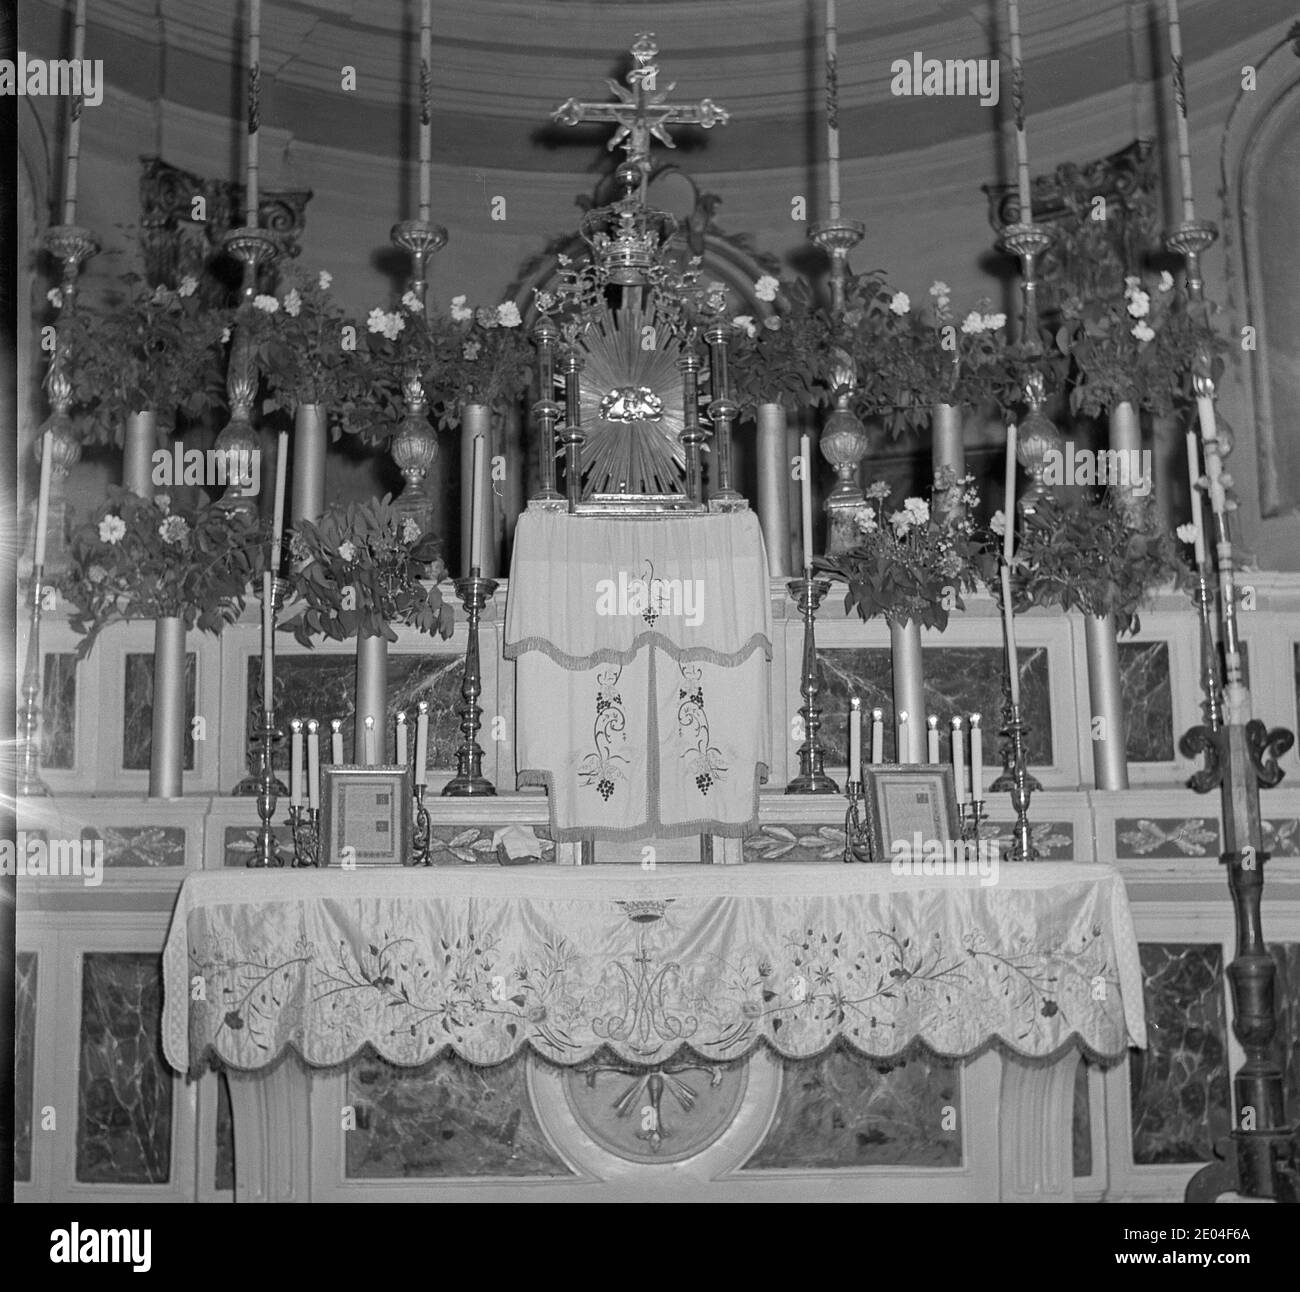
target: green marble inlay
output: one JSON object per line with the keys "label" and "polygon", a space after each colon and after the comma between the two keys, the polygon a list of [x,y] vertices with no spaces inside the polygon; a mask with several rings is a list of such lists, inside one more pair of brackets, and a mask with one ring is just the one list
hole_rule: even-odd
{"label": "green marble inlay", "polygon": [[810,1059],[783,1059],[783,1082],[776,1113],[767,1137],[743,1169],[835,1168],[892,1165],[957,1168],[962,1161],[960,1066],[920,1054],[903,1062],[881,1063],[865,1059],[840,1044]]}
{"label": "green marble inlay", "polygon": [[18,952],[15,965],[15,1006],[14,1029],[15,1065],[14,1073],[15,1109],[14,1134],[14,1179],[25,1182],[32,1180],[32,1141],[34,1110],[34,1076],[36,1045],[36,1021],[38,958],[34,952]]}
{"label": "green marble inlay", "polygon": [[[130,653],[125,656],[124,669],[123,768],[127,770],[149,770],[152,745],[153,689],[153,653]],[[188,651],[185,658],[185,703],[186,725],[183,746],[183,769],[192,771],[195,766],[195,746],[192,720],[196,711],[196,654]]]}
{"label": "green marble inlay", "polygon": [[77,673],[75,655],[71,653],[45,653],[44,658],[42,684],[43,701],[41,735],[41,764],[47,768],[72,768],[75,758]]}
{"label": "green marble inlay", "polygon": [[1091,1109],[1088,1081],[1089,1065],[1081,1059],[1076,1068],[1073,1103],[1072,1134],[1073,1176],[1086,1177],[1091,1175],[1093,1167]]}
{"label": "green marble inlay", "polygon": [[1230,1130],[1229,1080],[1226,1043],[1227,1026],[1222,949],[1218,944],[1144,943],[1140,945],[1147,1024],[1147,1051],[1130,1051],[1130,1092],[1134,1164],[1206,1162],[1213,1159],[1212,1145]]}
{"label": "green marble inlay", "polygon": [[215,1128],[215,1147],[214,1188],[218,1191],[234,1191],[234,1140],[233,1117],[228,1079],[224,1072],[216,1072],[217,1094]]}
{"label": "green marble inlay", "polygon": [[1163,641],[1149,642],[1120,641],[1117,646],[1121,680],[1127,758],[1131,762],[1156,762],[1174,759],[1174,736],[1168,643]]}
{"label": "green marble inlay", "polygon": [[91,1183],[163,1183],[169,1179],[172,1135],[172,1079],[161,1052],[162,959],[154,953],[85,953],[82,962],[82,984],[78,1111],[76,1141],[76,1180]]}
{"label": "green marble inlay", "polygon": [[482,1068],[449,1054],[419,1069],[401,1069],[371,1058],[359,1061],[348,1072],[348,1103],[356,1110],[357,1128],[346,1133],[346,1177],[354,1179],[501,1176],[567,1176],[572,1173],[551,1149],[533,1113],[526,1085],[527,1054],[521,1053],[498,1065]]}

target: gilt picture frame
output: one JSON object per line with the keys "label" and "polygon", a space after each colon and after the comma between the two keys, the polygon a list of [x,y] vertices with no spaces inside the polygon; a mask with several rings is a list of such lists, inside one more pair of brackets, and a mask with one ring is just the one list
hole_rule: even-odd
{"label": "gilt picture frame", "polygon": [[321,865],[348,868],[364,866],[402,866],[407,862],[411,844],[413,797],[411,770],[408,765],[343,765],[321,766]]}
{"label": "gilt picture frame", "polygon": [[946,845],[960,838],[956,788],[951,766],[944,764],[875,764],[862,766],[863,790],[876,860],[888,863],[896,856],[918,859],[925,845],[933,841]]}

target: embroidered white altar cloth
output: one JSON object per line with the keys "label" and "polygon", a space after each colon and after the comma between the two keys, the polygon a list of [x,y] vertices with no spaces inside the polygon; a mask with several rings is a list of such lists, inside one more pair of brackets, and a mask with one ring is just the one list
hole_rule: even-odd
{"label": "embroidered white altar cloth", "polygon": [[368,1048],[397,1065],[420,1065],[449,1049],[477,1064],[497,1064],[525,1046],[561,1064],[575,1064],[607,1047],[627,1062],[661,1064],[683,1047],[717,1062],[740,1057],[762,1043],[787,1056],[812,1056],[839,1039],[867,1057],[888,1059],[921,1042],[943,1056],[967,1057],[993,1041],[1018,1055],[1047,1058],[1074,1044],[1105,1060],[1146,1044],[1141,971],[1127,896],[1119,873],[1101,864],[1044,863],[1001,866],[997,884],[983,887],[977,877],[895,876],[888,867],[806,863],[694,868],[570,867],[199,872],[184,880],[164,951],[164,1054],[177,1071],[196,1069],[210,1056],[239,1069],[262,1069],[291,1047],[311,1066],[339,1065]]}
{"label": "embroidered white altar cloth", "polygon": [[517,523],[507,608],[504,654],[516,662],[518,781],[548,787],[552,834],[558,840],[672,837],[700,833],[741,836],[757,821],[758,784],[767,779],[770,751],[771,610],[766,557],[757,517],[749,512],[654,519],[581,516],[529,511]]}

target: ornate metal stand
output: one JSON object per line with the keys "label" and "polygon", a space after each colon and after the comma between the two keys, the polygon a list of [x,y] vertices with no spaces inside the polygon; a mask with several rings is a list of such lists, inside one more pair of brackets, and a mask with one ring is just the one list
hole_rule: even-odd
{"label": "ornate metal stand", "polygon": [[[248,740],[248,772],[237,784],[231,792],[232,796],[251,797],[264,794],[266,770],[269,766],[271,792],[276,796],[283,797],[288,796],[289,790],[286,784],[275,775],[273,762],[268,765],[265,761],[268,718],[275,748],[279,748],[283,741],[283,732],[275,729],[273,706],[270,715],[266,713],[266,696],[263,700],[264,719],[263,724]],[[277,577],[272,581],[272,595],[273,615],[278,613],[288,589],[288,580]],[[270,648],[274,651],[274,634]]]}
{"label": "ornate metal stand", "polygon": [[968,803],[960,805],[958,810],[961,835],[963,841],[976,845],[977,851],[981,843],[981,828],[988,818],[985,809],[985,800],[975,799]]}
{"label": "ornate metal stand", "polygon": [[463,737],[457,751],[457,774],[442,790],[443,797],[473,797],[496,796],[495,786],[482,773],[483,751],[477,740],[482,711],[477,702],[481,692],[481,681],[478,630],[480,615],[488,600],[496,591],[498,584],[493,580],[481,577],[478,568],[474,566],[469,577],[455,581],[455,590],[466,610],[468,621],[468,635],[461,691],[463,702],[458,711],[461,718],[460,730]]}
{"label": "ornate metal stand", "polygon": [[320,809],[303,806],[291,806],[289,812],[294,854],[293,867],[298,868],[319,867],[321,846],[320,835]]}
{"label": "ornate metal stand", "polygon": [[23,700],[19,740],[21,748],[16,789],[18,796],[49,796],[50,791],[40,775],[40,753],[39,734],[42,712],[42,661],[40,647],[40,625],[43,607],[44,566],[33,571],[29,634],[27,644],[22,689]]}
{"label": "ornate metal stand", "polygon": [[1016,813],[1016,820],[1013,830],[1010,860],[1015,861],[1036,861],[1040,855],[1033,841],[1028,812],[1031,794],[1038,784],[1028,773],[1025,744],[1027,728],[1023,722],[1019,705],[1011,705],[1005,734],[1009,737],[1012,754],[1010,797]]}
{"label": "ornate metal stand", "polygon": [[552,320],[543,315],[534,326],[532,336],[538,355],[539,398],[532,407],[537,423],[540,486],[529,502],[557,509],[566,501],[556,488],[555,460],[556,456],[556,425],[562,409],[555,399],[554,376],[555,349],[560,337],[560,331]]}
{"label": "ornate metal stand", "polygon": [[411,845],[411,858],[406,864],[410,866],[431,866],[432,851],[431,846],[431,818],[425,803],[427,787],[421,783],[414,786],[413,817],[413,827]]}
{"label": "ornate metal stand", "polygon": [[814,794],[839,793],[838,785],[824,772],[825,751],[819,736],[821,709],[817,701],[822,687],[822,673],[816,651],[815,634],[815,613],[821,601],[830,589],[830,581],[807,577],[787,582],[787,592],[796,600],[804,622],[803,654],[800,690],[804,703],[799,712],[803,720],[805,739],[798,752],[800,772],[787,786],[786,794]]}
{"label": "ornate metal stand", "polygon": [[871,824],[871,806],[864,793],[862,781],[846,781],[845,792],[848,802],[845,820],[845,846],[843,857],[845,863],[859,862],[870,863],[878,860],[875,850],[874,835]]}
{"label": "ornate metal stand", "polygon": [[[999,755],[1002,761],[1002,771],[989,787],[991,792],[1009,792],[1014,788],[1016,781],[1016,752],[1011,733],[1013,714],[1008,681],[1004,676],[1002,692],[1003,706],[1002,710],[1003,724],[999,732]],[[1027,764],[1024,769],[1025,783],[1031,791],[1042,791],[1042,784],[1028,771]],[[1023,739],[1031,728],[1023,722],[1022,715],[1020,728]]]}
{"label": "ornate metal stand", "polygon": [[279,797],[287,793],[286,787],[279,781],[274,772],[274,754],[283,739],[283,733],[276,727],[274,710],[264,708],[262,724],[257,737],[258,762],[257,783],[257,811],[261,823],[254,855],[247,864],[250,868],[281,867],[284,863],[280,857],[272,823]]}

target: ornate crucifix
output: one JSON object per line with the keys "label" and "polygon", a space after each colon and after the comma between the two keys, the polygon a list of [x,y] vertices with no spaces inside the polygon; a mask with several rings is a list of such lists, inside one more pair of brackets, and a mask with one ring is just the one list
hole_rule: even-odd
{"label": "ornate crucifix", "polygon": [[590,103],[571,98],[553,112],[552,119],[564,125],[575,125],[585,121],[615,122],[618,128],[606,147],[611,151],[620,146],[628,153],[628,163],[637,166],[643,177],[648,169],[649,151],[652,137],[670,148],[676,147],[666,127],[671,124],[695,124],[707,129],[728,122],[729,113],[706,97],[697,104],[675,104],[665,101],[675,86],[673,82],[661,91],[655,88],[659,68],[653,61],[658,52],[653,33],[638,33],[631,50],[635,65],[626,77],[630,90],[611,79],[607,83],[620,101],[616,103]]}

